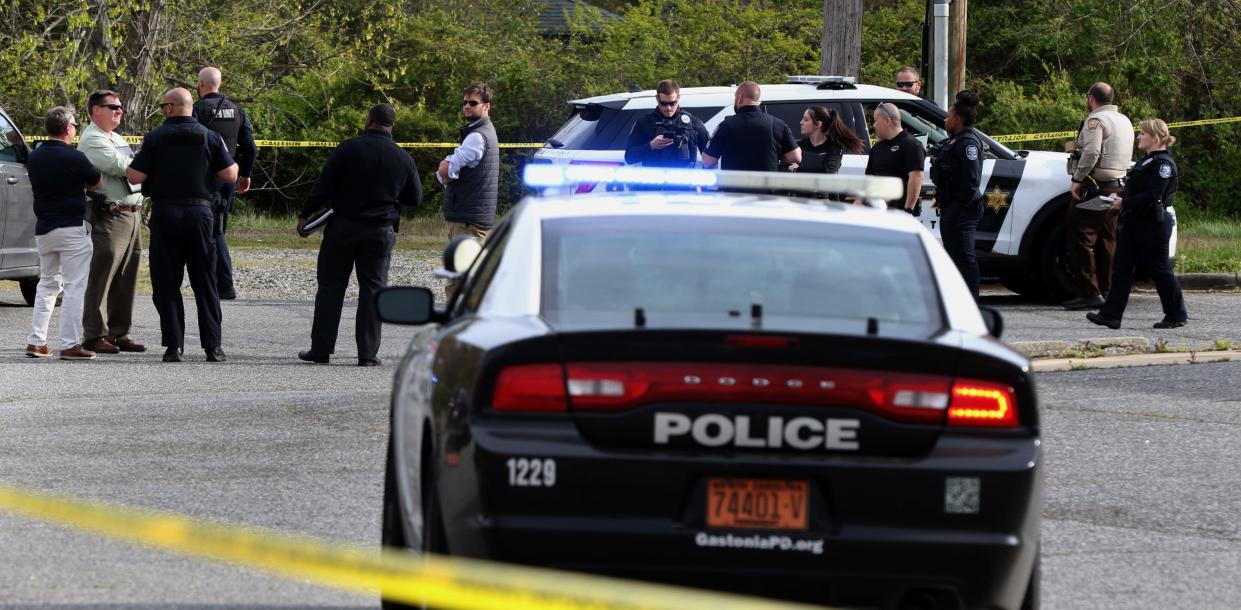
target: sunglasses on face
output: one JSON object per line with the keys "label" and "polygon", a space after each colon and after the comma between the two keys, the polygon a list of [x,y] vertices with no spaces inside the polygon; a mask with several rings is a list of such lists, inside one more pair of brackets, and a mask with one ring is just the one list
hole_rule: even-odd
{"label": "sunglasses on face", "polygon": [[119,111],[123,112],[124,110],[123,106],[119,104],[101,104],[97,107],[106,108],[113,111]]}
{"label": "sunglasses on face", "polygon": [[474,107],[479,105],[483,103],[478,100],[463,100],[463,104],[467,106]]}
{"label": "sunglasses on face", "polygon": [[169,102],[165,102],[160,104],[160,108],[162,109],[167,107],[174,106],[177,104]]}
{"label": "sunglasses on face", "polygon": [[658,101],[659,105],[667,107],[671,107],[675,106],[679,104],[679,100],[674,100],[670,101]]}
{"label": "sunglasses on face", "polygon": [[895,83],[898,88],[908,88],[912,87],[917,84],[918,81],[898,81]]}

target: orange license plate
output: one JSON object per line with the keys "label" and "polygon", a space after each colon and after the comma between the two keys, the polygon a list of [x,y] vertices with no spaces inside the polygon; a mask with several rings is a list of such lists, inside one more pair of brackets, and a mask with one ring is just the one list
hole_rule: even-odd
{"label": "orange license plate", "polygon": [[806,481],[733,478],[710,478],[708,482],[708,503],[706,509],[706,523],[709,528],[751,528],[804,531],[808,529],[808,485]]}

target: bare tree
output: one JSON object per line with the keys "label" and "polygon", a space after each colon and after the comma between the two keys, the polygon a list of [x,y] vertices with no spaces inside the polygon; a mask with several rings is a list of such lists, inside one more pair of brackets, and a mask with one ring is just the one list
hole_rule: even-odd
{"label": "bare tree", "polygon": [[824,24],[822,46],[821,74],[858,77],[860,68],[861,43],[862,39],[862,0],[824,0]]}

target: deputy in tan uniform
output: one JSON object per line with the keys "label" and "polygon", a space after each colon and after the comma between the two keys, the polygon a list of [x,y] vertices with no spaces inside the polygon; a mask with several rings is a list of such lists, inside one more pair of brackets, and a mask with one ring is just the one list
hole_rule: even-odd
{"label": "deputy in tan uniform", "polygon": [[1103,294],[1109,289],[1116,241],[1118,210],[1093,211],[1078,209],[1075,204],[1102,194],[1114,194],[1123,191],[1125,176],[1132,157],[1134,130],[1131,121],[1113,104],[1114,90],[1108,83],[1098,82],[1092,85],[1086,97],[1089,114],[1076,139],[1068,144],[1070,155],[1067,172],[1072,176],[1071,199],[1066,219],[1067,241],[1072,267],[1080,292],[1079,296],[1062,303],[1069,310],[1096,309],[1103,306]]}

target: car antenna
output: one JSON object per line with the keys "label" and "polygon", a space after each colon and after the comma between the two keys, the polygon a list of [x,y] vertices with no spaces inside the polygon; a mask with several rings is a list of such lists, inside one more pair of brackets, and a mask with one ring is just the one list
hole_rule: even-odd
{"label": "car antenna", "polygon": [[628,90],[630,93],[634,93],[642,91],[642,88],[634,84],[629,84],[628,86]]}
{"label": "car antenna", "polygon": [[634,311],[634,324],[636,328],[645,328],[646,324],[646,317],[644,309],[641,307],[637,307]]}
{"label": "car antenna", "polygon": [[874,336],[878,335],[879,327],[879,322],[877,318],[871,317],[867,319],[867,329],[866,331],[868,336]]}

